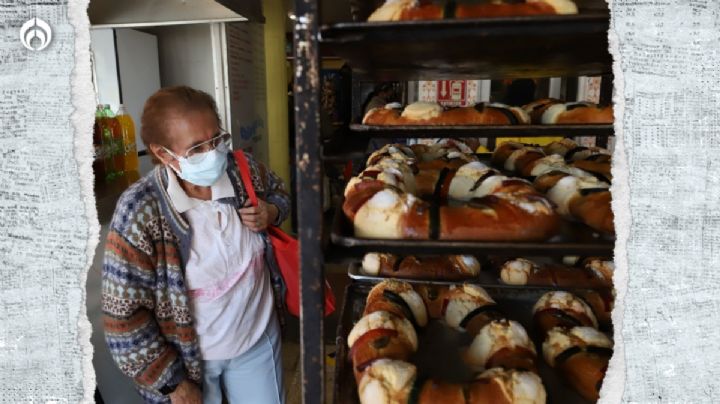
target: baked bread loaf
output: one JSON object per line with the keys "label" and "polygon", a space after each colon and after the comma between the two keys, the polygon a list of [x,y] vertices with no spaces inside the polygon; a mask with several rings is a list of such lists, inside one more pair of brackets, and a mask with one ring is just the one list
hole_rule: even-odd
{"label": "baked bread loaf", "polygon": [[407,106],[403,109],[396,108],[397,104],[389,104],[382,108],[372,108],[365,115],[362,121],[365,125],[388,126],[405,126],[416,125],[439,126],[486,125],[520,125],[529,123],[529,117],[523,109],[498,103],[480,103],[472,107],[459,107],[445,108],[436,103],[416,102]]}
{"label": "baked bread loaf", "polygon": [[362,263],[362,271],[365,275],[398,278],[432,280],[447,280],[458,281],[476,278],[480,272],[481,266],[476,257],[468,255],[456,255],[421,257],[412,255],[408,256],[400,256],[391,254],[369,253],[364,256]]}
{"label": "baked bread loaf", "polygon": [[[603,182],[610,183],[612,179],[611,168],[611,156],[609,151],[603,148],[597,147],[588,147],[578,146],[575,142],[570,139],[564,139],[561,141],[552,143],[543,147],[543,151],[549,156],[544,159],[552,159],[552,165],[543,171],[531,175],[536,177],[551,171],[560,171],[568,173],[575,176],[585,176],[589,174],[594,176]],[[567,162],[567,166],[563,167],[562,162]]]}
{"label": "baked bread loaf", "polygon": [[[521,168],[521,175],[526,177],[535,178],[551,172],[558,172],[567,174],[578,177],[582,177],[593,176],[594,174],[586,171],[579,167],[565,162],[564,158],[557,154],[552,154],[538,159],[531,162]],[[606,176],[601,179],[608,183],[610,181]]]}
{"label": "baked bread loaf", "polygon": [[591,308],[598,322],[598,327],[605,330],[610,329],[612,322],[611,314],[614,306],[615,296],[615,290],[606,288],[604,289],[585,289],[575,291],[576,295],[583,299],[587,305]]}
{"label": "baked bread loaf", "polygon": [[613,343],[606,335],[591,327],[575,327],[570,329],[562,328],[555,328],[549,331],[548,335],[543,344],[543,354],[547,363],[554,368],[585,398],[594,402],[599,399],[599,392],[611,357],[613,353]]}
{"label": "baked bread loaf", "polygon": [[607,183],[611,183],[612,179],[611,166],[610,160],[606,161],[595,161],[591,159],[587,160],[580,160],[571,162],[570,166],[574,168],[579,169],[586,172],[591,174],[600,180]]}
{"label": "baked bread loaf", "polygon": [[559,214],[565,217],[578,219],[597,231],[608,234],[614,234],[614,217],[611,204],[611,194],[608,184],[598,180],[594,177],[577,177],[569,175],[558,175],[555,171],[539,177],[535,180],[536,188],[550,186],[545,195],[556,205]]}
{"label": "baked bread loaf", "polygon": [[476,18],[505,17],[539,15],[568,14],[577,14],[577,8],[573,1],[567,0],[529,0],[524,3],[492,3],[470,4],[458,4],[455,13],[455,17],[459,19]]}
{"label": "baked bread loaf", "polygon": [[552,142],[542,147],[544,152],[548,155],[557,154],[564,158],[567,153],[571,150],[579,146],[574,140],[567,138],[561,140]]}
{"label": "baked bread loaf", "polygon": [[611,177],[610,171],[611,163],[611,157],[608,150],[597,147],[586,147],[578,146],[571,139],[564,139],[563,141],[555,142],[542,147],[513,142],[506,142],[497,147],[492,156],[491,161],[493,165],[510,172],[518,173],[524,177],[536,177],[549,172],[558,171],[581,177],[594,175],[609,184]]}
{"label": "baked bread loaf", "polygon": [[504,161],[502,165],[505,170],[510,172],[517,173],[525,177],[529,177],[538,160],[541,160],[546,157],[541,148],[537,147],[524,147],[512,151]]}
{"label": "baked bread loaf", "polygon": [[484,326],[475,337],[465,356],[466,363],[473,369],[480,370],[498,367],[506,369],[516,369],[537,372],[535,347],[524,328],[517,322],[510,320],[503,319],[492,321]]}
{"label": "baked bread loaf", "polygon": [[433,284],[419,284],[414,287],[425,303],[430,318],[437,319],[442,318],[444,314],[446,295],[449,290],[449,286]]}
{"label": "baked bread loaf", "polygon": [[401,144],[387,144],[379,149],[371,153],[367,160],[367,166],[375,165],[381,160],[388,159],[399,164],[411,166],[415,163],[416,157],[415,153],[412,148]]}
{"label": "baked bread loaf", "polygon": [[446,324],[451,327],[461,330],[465,330],[472,334],[476,334],[480,329],[493,320],[504,317],[498,310],[495,302],[482,287],[471,284],[465,284],[463,285],[451,285],[442,296],[441,313]]}
{"label": "baked bread loaf", "polygon": [[376,165],[369,166],[356,176],[351,178],[346,188],[346,196],[348,190],[352,189],[357,183],[366,182],[371,182],[376,180],[395,188],[403,192],[409,192],[414,193],[417,188],[414,181],[415,177],[411,172],[403,172],[403,168],[410,170],[406,165],[401,165],[388,159],[384,159],[379,161]]}
{"label": "baked bread loaf", "polygon": [[538,330],[544,335],[550,330],[555,327],[560,327],[571,328],[577,326],[589,326],[594,328],[598,328],[598,322],[591,308],[580,298],[568,292],[562,291],[552,291],[543,295],[533,307],[533,319]]}
{"label": "baked bread loaf", "polygon": [[532,102],[523,106],[523,110],[530,116],[532,124],[542,124],[542,115],[550,106],[563,103],[561,100],[552,98],[544,98]]}
{"label": "baked bread loaf", "polygon": [[[557,212],[565,218],[579,220],[601,233],[614,234],[614,217],[611,206],[610,181],[610,157],[606,149],[579,147],[571,140],[567,139],[559,142],[554,142],[542,148],[511,142],[504,143],[496,149],[491,160],[494,165],[511,172],[516,172],[525,177],[534,177],[534,188],[544,194],[555,204]],[[578,167],[588,168],[592,172],[584,171]],[[557,154],[545,155],[549,151]],[[566,161],[573,161],[570,165]]]}
{"label": "baked bread loaf", "polygon": [[369,292],[364,316],[355,325],[347,337],[360,403],[426,403],[430,404],[533,403],[545,404],[546,392],[539,377],[535,374],[537,357],[535,346],[519,323],[492,315],[476,320],[494,311],[495,303],[485,290],[475,285],[465,285],[436,288],[432,285],[417,285],[423,306],[425,301],[436,307],[427,309],[431,317],[443,318],[448,325],[470,333],[476,337],[462,356],[466,364],[479,371],[489,369],[473,380],[462,384],[419,377],[417,369],[409,362],[419,346],[413,323],[420,323],[411,319],[420,317],[409,310],[375,310],[371,306],[388,300],[388,290],[396,295],[390,301],[415,301],[413,285],[397,281],[384,281]]}
{"label": "baked bread loaf", "polygon": [[386,2],[369,16],[368,21],[372,22],[389,21],[438,20],[444,18],[444,7],[438,4],[421,2],[417,0],[386,0]]}
{"label": "baked bread loaf", "polygon": [[367,297],[364,314],[366,315],[376,311],[387,311],[404,318],[408,319],[412,324],[423,327],[427,324],[428,318],[426,307],[421,296],[417,293],[409,283],[389,279],[381,282],[374,286]]}
{"label": "baked bread loaf", "polygon": [[568,103],[559,103],[551,105],[543,112],[541,119],[542,124],[613,124],[613,110],[611,106],[603,107],[587,102],[570,102]]}
{"label": "baked bread loaf", "polygon": [[478,376],[475,381],[469,387],[467,403],[478,404],[544,404],[546,401],[546,391],[539,376],[532,372],[495,368],[487,370]]}
{"label": "baked bread loaf", "polygon": [[610,152],[606,149],[599,147],[594,146],[590,147],[578,146],[567,151],[567,152],[564,156],[567,161],[574,162],[578,161],[585,160],[600,162],[610,162]]}
{"label": "baked bread loaf", "polygon": [[417,198],[411,194],[402,192],[379,181],[366,181],[355,185],[347,193],[343,206],[343,210],[346,216],[354,225],[355,235],[359,237],[370,238],[405,239],[430,239],[430,213],[431,205]]}
{"label": "baked bread loaf", "polygon": [[506,160],[516,151],[524,148],[528,145],[521,143],[512,141],[508,141],[503,143],[496,147],[492,155],[491,160],[491,164],[496,167],[504,167]]}
{"label": "baked bread loaf", "polygon": [[348,336],[348,344],[353,365],[353,370],[358,383],[361,379],[363,374],[368,366],[376,360],[383,358],[403,360],[408,360],[418,347],[417,335],[411,323],[407,319],[385,311],[376,311],[362,317],[355,325]]}
{"label": "baked bread loaf", "polygon": [[612,262],[593,261],[594,267],[573,267],[556,264],[547,264],[539,265],[529,260],[521,258],[506,261],[501,267],[500,276],[502,283],[510,285],[526,285],[583,288],[612,288],[612,274],[608,277],[608,267],[612,266]]}
{"label": "baked bread loaf", "polygon": [[611,154],[607,149],[595,146],[587,147],[579,145],[571,139],[566,138],[559,141],[552,142],[542,148],[547,155],[553,154],[557,154],[563,157],[569,162],[579,161],[584,160],[600,162],[609,162],[611,159]]}
{"label": "baked bread loaf", "polygon": [[409,403],[426,404],[545,404],[547,395],[539,375],[532,372],[495,368],[486,370],[470,383],[465,384],[444,382],[431,379],[427,380],[418,379],[416,367],[410,363],[398,360],[380,359],[368,367],[359,384],[359,396],[361,404],[405,404]]}
{"label": "baked bread loaf", "polygon": [[387,0],[384,4],[371,14],[367,21],[402,21],[435,20],[454,17],[459,19],[474,18],[482,18],[561,14],[578,14],[577,6],[570,0],[528,0],[523,3],[505,3],[499,2],[475,4],[452,3],[448,6],[431,2],[415,0]]}
{"label": "baked bread loaf", "polygon": [[[545,199],[540,194],[520,195],[498,193],[470,200],[466,206],[440,206],[439,211],[440,222],[439,239],[454,240],[504,241],[542,241],[550,238],[557,234],[560,222]],[[503,186],[511,187],[510,183]]]}
{"label": "baked bread loaf", "polygon": [[[369,176],[364,174],[351,180],[346,188],[343,210],[347,218],[353,222],[356,236],[370,238],[399,239],[437,239],[493,241],[536,241],[548,239],[557,233],[560,222],[549,201],[535,190],[529,182],[505,177],[476,161],[465,162],[473,159],[460,157],[462,151],[438,143],[432,150],[413,151],[413,163],[418,174],[412,179],[397,179],[398,172],[407,175],[414,170],[409,169],[404,170],[396,169],[386,175]],[[431,202],[427,202],[402,190],[412,188],[407,184],[413,184],[418,194],[425,197],[432,190]],[[445,158],[428,161],[424,161],[424,153],[432,153],[435,158],[438,154],[437,150],[447,153]],[[447,204],[448,198],[467,202],[463,204]],[[404,151],[398,164],[411,160]]]}
{"label": "baked bread loaf", "polygon": [[364,372],[358,385],[358,393],[361,404],[404,404],[409,402],[410,394],[415,382],[417,372],[415,366],[410,363],[404,361],[388,359],[378,359],[368,366]]}
{"label": "baked bread loaf", "polygon": [[[464,207],[440,206],[441,218],[441,235],[448,239],[459,239],[512,240],[542,240],[553,236],[558,231],[559,221],[554,216],[553,206],[537,192],[529,182],[519,179],[506,177],[478,162],[473,162],[460,167],[449,181],[447,194],[451,199],[468,202]],[[493,233],[493,238],[487,238],[477,234],[480,227],[486,228]]]}
{"label": "baked bread loaf", "polygon": [[589,257],[579,261],[581,266],[595,273],[598,278],[603,278],[605,282],[609,285],[613,285],[613,278],[615,266],[613,261],[599,257]]}
{"label": "baked bread loaf", "polygon": [[446,138],[441,138],[430,142],[434,143],[419,143],[408,146],[421,161],[432,161],[440,159],[465,158],[473,154],[473,149],[467,145],[464,141]]}

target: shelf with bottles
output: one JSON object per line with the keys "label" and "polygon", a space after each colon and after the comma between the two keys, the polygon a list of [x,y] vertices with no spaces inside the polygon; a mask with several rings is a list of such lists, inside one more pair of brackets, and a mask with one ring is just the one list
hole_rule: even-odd
{"label": "shelf with bottles", "polygon": [[123,190],[139,178],[139,163],[135,135],[135,126],[132,118],[122,104],[116,113],[112,111],[109,104],[101,104],[97,106],[93,134],[94,155],[93,168],[95,179],[96,192],[104,191]]}

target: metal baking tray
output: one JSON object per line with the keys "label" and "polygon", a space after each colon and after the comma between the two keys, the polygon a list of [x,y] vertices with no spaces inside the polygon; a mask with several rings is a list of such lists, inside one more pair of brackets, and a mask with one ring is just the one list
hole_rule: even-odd
{"label": "metal baking tray", "polygon": [[322,144],[321,155],[321,159],[328,163],[346,163],[347,161],[361,159],[364,161],[368,155],[368,146],[371,138],[366,136],[357,136],[353,133],[346,132],[337,135],[330,139],[325,139]]}
{"label": "metal baking tray", "polygon": [[[583,288],[563,287],[528,285],[510,285],[502,283],[499,276],[499,270],[487,263],[482,263],[482,269],[477,277],[461,281],[430,280],[399,278],[401,277],[391,277],[394,279],[414,284],[453,285],[465,283],[472,283],[483,287],[487,287],[507,289],[536,289],[545,291],[550,290],[565,290],[569,291],[594,289],[599,290],[609,290],[606,288]],[[355,281],[373,285],[390,278],[381,276],[373,276],[364,274],[361,269],[362,265],[361,262],[353,261],[348,266],[348,277]],[[534,262],[541,263],[539,259],[533,259]]]}
{"label": "metal baking tray", "polygon": [[[538,355],[538,371],[547,392],[547,404],[587,404],[591,403],[579,395],[556,374],[542,359],[542,342],[532,325],[532,308],[541,295],[552,289],[515,289],[487,287],[485,289],[509,318],[522,324],[535,344]],[[454,382],[466,381],[471,378],[471,374],[462,364],[457,346],[468,346],[472,341],[472,337],[465,333],[458,332],[442,325],[434,319],[426,328],[418,333],[420,346],[413,360],[418,367],[420,373],[427,376]],[[365,300],[371,286],[353,282],[346,289],[336,339],[337,347],[334,394],[334,402],[340,404],[358,403],[357,388],[346,343],[347,337],[355,322],[361,317],[364,310]],[[437,361],[438,357],[454,357],[455,360]]]}
{"label": "metal baking tray", "polygon": [[608,50],[609,12],[593,10],[576,15],[528,16],[463,20],[376,22],[356,22],[340,23],[322,27],[320,33],[321,49],[345,60],[353,68],[353,74],[385,81],[458,78],[477,79],[588,76],[606,74],[612,72],[612,59]]}
{"label": "metal baking tray", "polygon": [[[353,137],[350,133],[348,137],[340,137],[326,141],[323,145],[323,149],[321,155],[322,160],[327,163],[334,164],[346,163],[352,160],[362,160],[363,166],[371,153],[368,149],[370,141],[376,137],[366,137],[362,135]],[[474,153],[475,157],[481,162],[489,166],[491,165],[492,152],[484,152],[482,153]],[[517,176],[500,168],[499,169],[504,175],[513,176]],[[380,137],[386,141],[390,138]],[[401,139],[397,139],[403,144]]]}
{"label": "metal baking tray", "polygon": [[460,126],[432,126],[426,125],[386,126],[351,124],[349,127],[353,134],[359,134],[379,138],[412,138],[463,137],[486,138],[509,137],[545,137],[552,136],[565,137],[588,136],[614,136],[614,128],[612,124],[562,125],[492,125]]}
{"label": "metal baking tray", "polygon": [[600,255],[598,256],[613,256],[615,237],[600,234],[583,224],[563,220],[559,235],[547,241],[531,242],[494,242],[472,241],[426,240],[369,239],[356,237],[352,223],[348,220],[342,211],[340,202],[337,206],[330,236],[331,241],[338,246],[349,248],[348,254],[360,255],[369,252],[382,252],[404,254],[421,253],[425,255],[440,254],[467,254],[490,255],[525,256]]}
{"label": "metal baking tray", "polygon": [[[503,286],[499,281],[497,276],[494,272],[483,267],[478,276],[478,277],[461,281],[426,280],[417,279],[393,278],[410,283],[426,284],[449,285],[458,284],[464,282],[478,284],[482,286],[489,285],[498,285]],[[364,274],[361,269],[363,265],[359,262],[354,262],[348,265],[348,276],[355,281],[366,282],[374,284],[380,282],[388,278],[381,276],[373,276]]]}

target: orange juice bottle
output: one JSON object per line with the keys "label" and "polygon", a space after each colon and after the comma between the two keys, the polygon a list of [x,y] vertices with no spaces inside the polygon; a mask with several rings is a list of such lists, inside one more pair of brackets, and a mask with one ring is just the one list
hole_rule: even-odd
{"label": "orange juice bottle", "polygon": [[116,117],[120,124],[124,148],[124,164],[125,172],[129,184],[135,182],[139,177],[139,163],[136,143],[135,126],[131,116],[127,111],[124,105],[120,104]]}
{"label": "orange juice bottle", "polygon": [[110,159],[112,160],[115,170],[114,175],[114,179],[124,176],[124,160],[122,130],[120,123],[110,108],[110,105],[106,104],[105,103],[103,111],[103,120],[106,130],[110,132],[106,136],[111,144],[110,151]]}
{"label": "orange juice bottle", "polygon": [[102,136],[103,138],[103,132],[101,124],[103,106],[98,104],[96,111],[93,133],[94,159],[92,165],[96,184],[101,180],[104,181],[105,179],[104,154],[103,143]]}
{"label": "orange juice bottle", "polygon": [[105,114],[106,113],[104,105],[98,105],[98,110],[96,113],[96,120],[101,137],[104,174],[104,181],[108,183],[112,182],[117,176],[118,169],[121,168],[116,166],[114,159],[114,142],[112,128],[108,125],[108,121]]}

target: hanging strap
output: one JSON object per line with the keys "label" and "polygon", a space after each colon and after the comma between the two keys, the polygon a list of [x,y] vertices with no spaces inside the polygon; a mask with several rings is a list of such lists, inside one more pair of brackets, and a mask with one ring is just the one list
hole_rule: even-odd
{"label": "hanging strap", "polygon": [[249,165],[246,156],[242,150],[238,150],[233,153],[238,166],[243,184],[253,206],[258,206],[258,202],[251,178]]}

